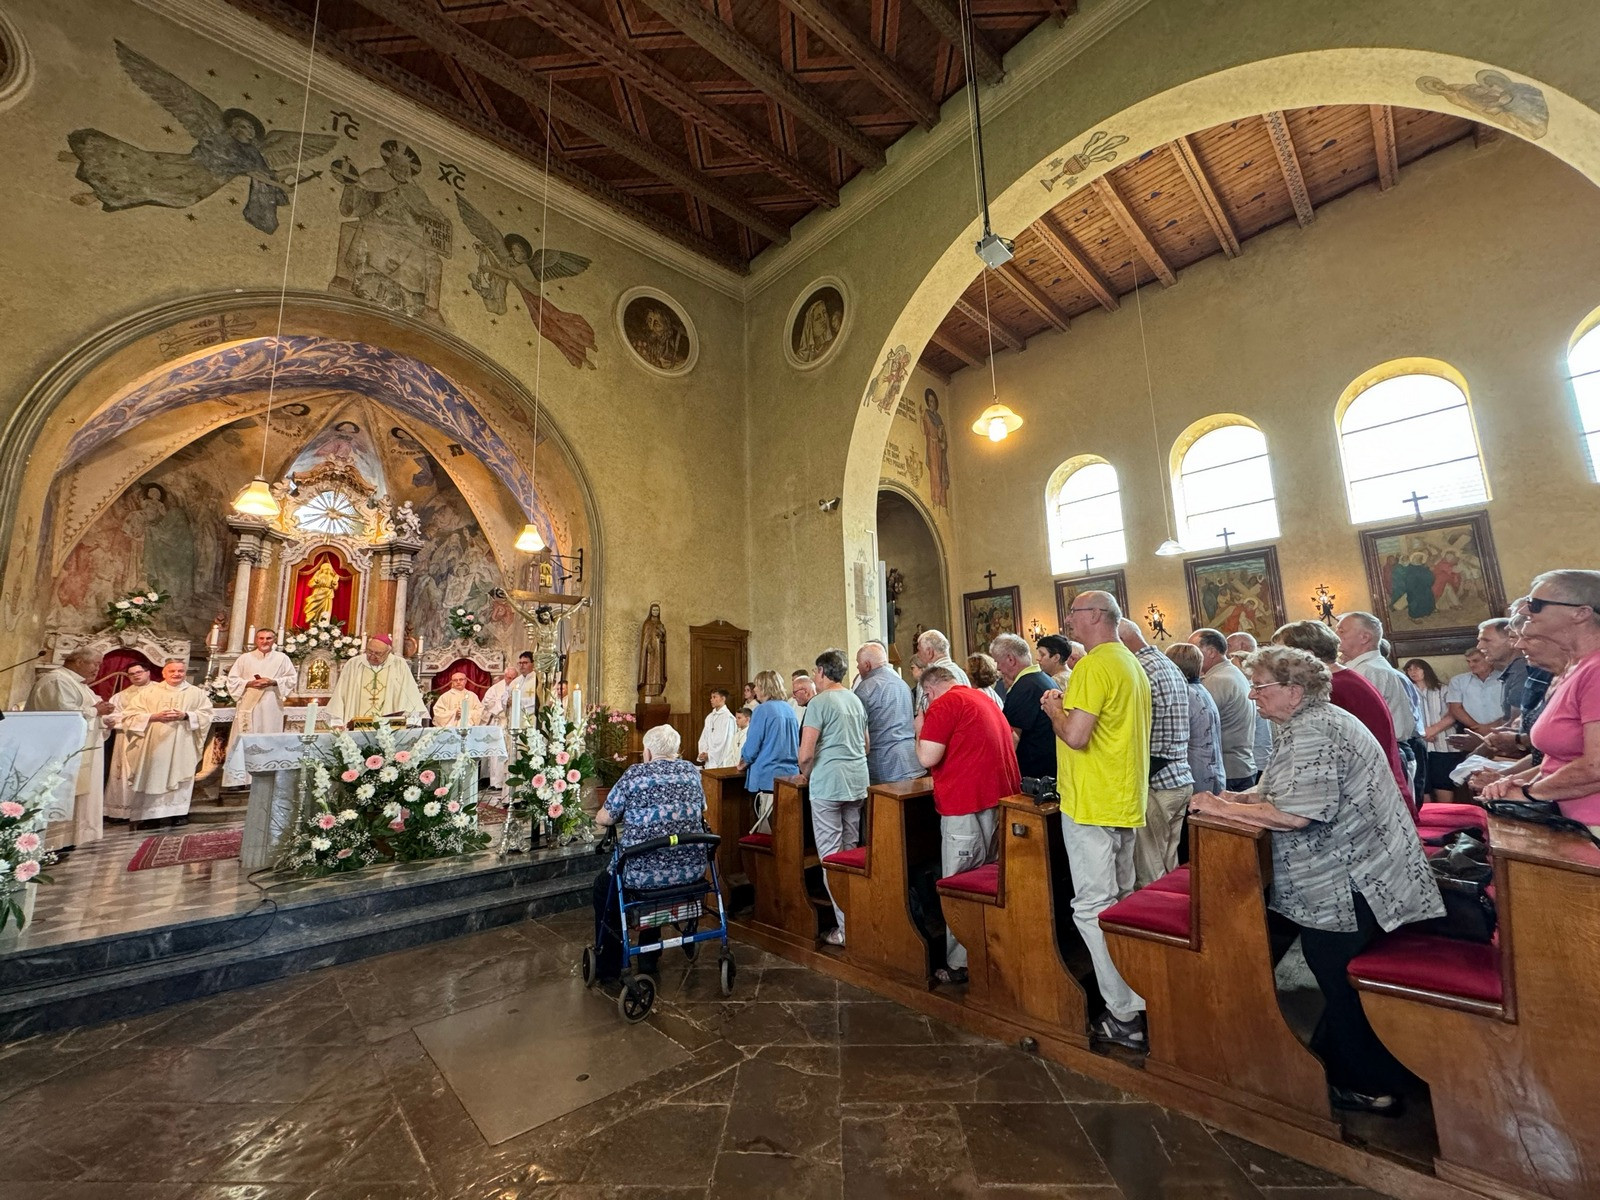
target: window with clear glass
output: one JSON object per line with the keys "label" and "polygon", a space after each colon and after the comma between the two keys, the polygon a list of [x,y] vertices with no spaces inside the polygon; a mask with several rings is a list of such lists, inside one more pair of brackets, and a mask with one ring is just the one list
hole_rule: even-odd
{"label": "window with clear glass", "polygon": [[315,532],[332,535],[350,535],[356,533],[364,524],[355,502],[341,492],[329,490],[314,495],[295,511],[295,521],[301,528]]}
{"label": "window with clear glass", "polygon": [[1600,480],[1600,324],[1586,332],[1573,345],[1568,357],[1568,368],[1577,406],[1583,445],[1592,479]]}
{"label": "window with clear glass", "polygon": [[1261,431],[1248,424],[1228,424],[1201,435],[1189,447],[1180,461],[1174,496],[1179,528],[1179,538],[1185,549],[1191,551],[1233,544],[1267,541],[1279,537],[1279,526],[1266,440]]}
{"label": "window with clear glass", "polygon": [[1060,574],[1084,570],[1087,555],[1090,569],[1108,568],[1125,563],[1127,559],[1118,477],[1114,467],[1103,461],[1090,461],[1067,473],[1047,496],[1047,523],[1050,531],[1052,573]]}
{"label": "window with clear glass", "polygon": [[1360,524],[1481,503],[1487,499],[1487,488],[1467,397],[1456,381],[1430,372],[1393,375],[1365,388],[1348,404],[1339,422],[1340,445],[1352,523]]}

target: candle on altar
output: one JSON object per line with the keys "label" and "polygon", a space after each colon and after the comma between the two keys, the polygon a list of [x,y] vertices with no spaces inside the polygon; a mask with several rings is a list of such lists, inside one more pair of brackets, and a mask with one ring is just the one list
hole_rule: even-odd
{"label": "candle on altar", "polygon": [[245,642],[247,646],[253,647],[256,628],[253,624],[248,627],[247,635]]}
{"label": "candle on altar", "polygon": [[308,735],[315,735],[318,712],[318,703],[314,698],[307,707],[304,733]]}
{"label": "candle on altar", "polygon": [[469,693],[464,693],[462,698],[460,711],[459,726],[464,729],[470,724],[469,709]]}
{"label": "candle on altar", "polygon": [[522,724],[521,695],[520,689],[514,689],[512,695],[510,726],[513,731],[520,729]]}
{"label": "candle on altar", "polygon": [[572,692],[571,700],[572,722],[581,725],[583,718],[582,695],[581,688],[575,687]]}
{"label": "candle on altar", "polygon": [[222,637],[221,626],[221,621],[215,621],[208,632],[206,643],[208,649],[214,654],[220,646]]}
{"label": "candle on altar", "polygon": [[420,636],[417,640],[417,658],[420,665],[425,649],[425,639]]}

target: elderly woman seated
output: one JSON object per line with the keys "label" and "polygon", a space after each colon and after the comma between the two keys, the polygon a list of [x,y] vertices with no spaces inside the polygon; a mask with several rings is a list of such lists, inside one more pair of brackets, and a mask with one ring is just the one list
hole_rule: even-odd
{"label": "elderly woman seated", "polygon": [[[661,724],[643,734],[643,761],[629,768],[611,789],[595,820],[599,826],[619,826],[618,837],[622,850],[665,835],[708,832],[704,819],[705,801],[698,767],[679,759],[680,736],[672,727]],[[708,865],[705,846],[695,845],[657,850],[629,860],[623,867],[623,883],[630,891],[681,886],[703,876]],[[596,878],[593,893],[598,954],[597,975],[603,981],[615,981],[621,974],[620,911],[610,866]],[[658,954],[641,955],[640,968],[652,970]]]}
{"label": "elderly woman seated", "polygon": [[1247,660],[1253,701],[1275,727],[1274,752],[1256,786],[1248,792],[1196,795],[1190,809],[1271,829],[1273,876],[1267,904],[1300,928],[1303,950],[1327,1004],[1310,1046],[1325,1063],[1334,1106],[1395,1115],[1409,1074],[1377,1038],[1346,975],[1347,965],[1381,931],[1444,914],[1444,906],[1389,762],[1374,736],[1353,714],[1330,703],[1331,674],[1327,665],[1305,650],[1276,646],[1258,651]]}

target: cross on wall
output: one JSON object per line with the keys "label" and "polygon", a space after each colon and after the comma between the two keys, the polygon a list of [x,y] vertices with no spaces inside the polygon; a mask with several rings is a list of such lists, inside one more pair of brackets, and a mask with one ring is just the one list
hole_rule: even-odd
{"label": "cross on wall", "polygon": [[1421,502],[1429,498],[1426,494],[1418,495],[1413,488],[1412,494],[1401,502],[1414,506],[1415,519],[1420,520],[1422,515],[1421,510]]}

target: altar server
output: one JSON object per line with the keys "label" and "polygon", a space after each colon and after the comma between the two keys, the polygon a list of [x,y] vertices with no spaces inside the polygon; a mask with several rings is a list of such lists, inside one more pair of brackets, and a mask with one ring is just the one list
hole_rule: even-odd
{"label": "altar server", "polygon": [[128,784],[127,739],[124,721],[141,706],[139,698],[152,683],[151,671],[141,663],[132,663],[124,670],[128,686],[114,694],[111,700],[112,710],[106,718],[106,724],[115,731],[112,735],[111,764],[105,787],[104,802],[104,817],[125,820],[130,819]]}
{"label": "altar server", "polygon": [[51,822],[46,831],[46,843],[52,850],[88,843],[102,837],[104,765],[103,745],[106,729],[103,718],[112,711],[112,702],[100,700],[84,681],[97,675],[101,660],[98,654],[86,649],[68,653],[60,666],[47,669],[36,680],[26,704],[28,711],[81,712],[88,722],[87,742],[77,760],[77,777],[72,821]]}
{"label": "altar server", "polygon": [[[507,668],[498,680],[486,690],[482,702],[485,721],[497,724],[503,729],[509,729],[512,694],[518,675],[515,668]],[[489,756],[488,761],[490,787],[498,791],[504,788],[508,759],[504,756]],[[509,735],[507,741],[509,747]]]}
{"label": "altar server", "polygon": [[206,691],[186,681],[187,662],[174,657],[164,662],[161,682],[149,685],[123,723],[127,734],[128,802],[131,820],[148,822],[170,817],[175,825],[187,823],[196,770],[212,719],[213,707]]}
{"label": "altar server", "polygon": [[283,733],[285,722],[284,703],[294,692],[298,683],[296,668],[286,654],[275,649],[276,633],[269,628],[256,631],[253,648],[240,655],[230,669],[226,682],[227,690],[234,699],[236,710],[229,736],[222,780],[224,786],[246,786],[250,780],[243,760],[242,734]]}
{"label": "altar server", "polygon": [[539,678],[535,669],[534,658],[531,652],[525,651],[519,655],[517,666],[517,677],[511,686],[520,694],[520,708],[526,712],[535,712],[539,706],[538,687]]}
{"label": "altar server", "polygon": [[719,688],[710,693],[711,708],[706,717],[698,745],[698,761],[707,768],[737,767],[739,761],[738,728],[732,713],[727,707],[728,692]]}
{"label": "altar server", "polygon": [[450,680],[450,687],[439,696],[433,707],[432,717],[434,726],[453,728],[483,724],[483,703],[467,686],[467,676],[461,672],[454,672]]}
{"label": "altar server", "polygon": [[393,639],[387,634],[378,633],[368,636],[364,656],[347,661],[340,669],[327,709],[327,715],[331,724],[339,726],[361,719],[372,719],[390,714],[401,714],[402,719],[414,715],[419,718],[426,713],[426,704],[405,662],[392,654]]}

